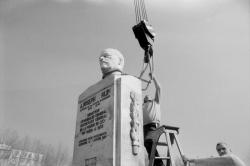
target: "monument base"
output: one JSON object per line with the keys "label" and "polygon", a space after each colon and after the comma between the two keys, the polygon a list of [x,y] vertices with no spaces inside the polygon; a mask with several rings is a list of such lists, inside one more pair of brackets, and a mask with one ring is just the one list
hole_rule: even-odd
{"label": "monument base", "polygon": [[73,166],[145,166],[145,153],[143,139],[142,98],[141,85],[141,81],[135,77],[128,75],[123,76],[110,76],[100,81],[96,84],[90,87],[79,96],[75,138],[74,147],[73,162]]}

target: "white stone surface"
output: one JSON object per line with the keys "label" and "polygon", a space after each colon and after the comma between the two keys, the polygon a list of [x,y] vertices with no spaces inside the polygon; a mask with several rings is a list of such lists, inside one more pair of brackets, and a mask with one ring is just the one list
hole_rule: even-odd
{"label": "white stone surface", "polygon": [[234,155],[228,155],[228,156],[208,158],[197,159],[190,163],[190,166],[245,166],[245,165],[239,158]]}
{"label": "white stone surface", "polygon": [[[111,76],[104,79],[89,88],[84,92],[79,97],[74,148],[73,162],[74,166],[145,166],[145,160],[143,140],[142,105],[141,82],[135,77],[126,75],[124,76]],[[131,111],[137,110],[136,125],[136,137],[133,142],[131,138],[131,126],[132,116]],[[136,145],[139,154],[134,154],[132,144]],[[131,98],[131,93],[132,95],[135,98]]]}

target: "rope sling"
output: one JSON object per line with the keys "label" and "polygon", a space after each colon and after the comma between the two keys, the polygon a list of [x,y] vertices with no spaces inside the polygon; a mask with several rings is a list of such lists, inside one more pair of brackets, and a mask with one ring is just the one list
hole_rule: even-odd
{"label": "rope sling", "polygon": [[136,25],[132,28],[135,35],[141,47],[144,51],[144,58],[142,67],[141,72],[139,78],[140,79],[148,84],[146,86],[143,90],[147,90],[148,87],[151,82],[152,78],[150,78],[150,80],[141,79],[148,67],[149,69],[149,73],[152,73],[152,75],[154,70],[153,55],[153,43],[155,35],[155,33],[152,26],[148,23],[148,18],[145,6],[145,4],[144,0],[134,0],[135,11],[136,21]]}

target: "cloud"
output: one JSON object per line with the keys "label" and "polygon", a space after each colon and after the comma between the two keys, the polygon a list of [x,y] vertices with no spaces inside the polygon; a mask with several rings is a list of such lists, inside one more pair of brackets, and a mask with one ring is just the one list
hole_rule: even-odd
{"label": "cloud", "polygon": [[40,0],[1,0],[0,3],[0,13],[7,13],[19,7],[22,7],[28,5],[28,4],[33,3],[38,1]]}
{"label": "cloud", "polygon": [[[31,5],[35,3],[42,2],[48,3],[50,2],[65,3],[81,2],[94,3],[98,3],[98,4],[106,2],[112,2],[112,0],[0,0],[0,13],[7,13],[18,8],[27,6]],[[132,4],[132,1],[131,2]]]}
{"label": "cloud", "polygon": [[69,3],[73,1],[74,0],[54,0],[55,2],[64,3]]}
{"label": "cloud", "polygon": [[94,3],[103,3],[108,1],[106,0],[81,0],[84,1]]}

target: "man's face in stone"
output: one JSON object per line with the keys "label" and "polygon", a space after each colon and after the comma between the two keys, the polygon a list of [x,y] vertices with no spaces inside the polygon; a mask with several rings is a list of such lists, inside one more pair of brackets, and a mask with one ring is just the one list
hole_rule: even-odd
{"label": "man's face in stone", "polygon": [[113,71],[119,69],[120,61],[119,57],[117,55],[107,52],[103,52],[99,59],[101,69],[103,74],[107,73],[111,71]]}
{"label": "man's face in stone", "polygon": [[229,150],[227,146],[223,144],[220,144],[216,146],[216,149],[219,155],[219,156],[223,156],[228,154],[229,152]]}

